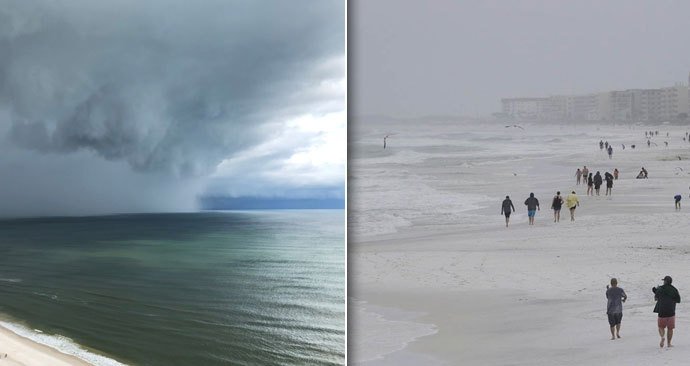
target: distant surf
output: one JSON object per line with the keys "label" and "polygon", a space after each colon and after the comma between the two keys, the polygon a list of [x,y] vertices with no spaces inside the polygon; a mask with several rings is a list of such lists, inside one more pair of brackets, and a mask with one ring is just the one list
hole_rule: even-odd
{"label": "distant surf", "polygon": [[32,341],[52,348],[62,353],[76,357],[96,366],[127,366],[115,360],[86,350],[69,338],[59,335],[52,335],[44,333],[40,330],[36,329],[31,329],[19,324],[5,321],[0,321],[0,326],[5,328],[20,336],[28,339]]}

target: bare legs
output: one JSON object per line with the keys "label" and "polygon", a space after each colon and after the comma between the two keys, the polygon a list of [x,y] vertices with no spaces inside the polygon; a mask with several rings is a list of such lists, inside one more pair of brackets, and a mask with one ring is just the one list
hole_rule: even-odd
{"label": "bare legs", "polygon": [[[667,347],[673,347],[671,343],[671,342],[673,335],[673,329],[669,328],[668,328],[666,332],[666,341]],[[660,347],[662,347],[663,349],[664,343],[664,332],[665,328],[658,327],[661,339],[660,342]]]}
{"label": "bare legs", "polygon": [[574,221],[575,207],[571,208],[570,209],[570,213],[571,221]]}
{"label": "bare legs", "polygon": [[554,213],[554,222],[559,222],[560,220],[560,210],[555,210]]}
{"label": "bare legs", "polygon": [[618,324],[610,326],[611,338],[611,340],[615,340],[617,338],[621,338],[620,335],[620,331],[621,323],[618,323]]}

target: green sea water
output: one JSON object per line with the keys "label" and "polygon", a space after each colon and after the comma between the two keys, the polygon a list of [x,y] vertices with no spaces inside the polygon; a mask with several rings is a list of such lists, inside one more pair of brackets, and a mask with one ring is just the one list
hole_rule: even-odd
{"label": "green sea water", "polygon": [[89,217],[0,220],[0,311],[9,321],[3,322],[33,338],[86,359],[95,364],[173,365],[342,365],[345,361],[345,210],[278,210],[249,212],[209,212],[174,214],[144,214]]}

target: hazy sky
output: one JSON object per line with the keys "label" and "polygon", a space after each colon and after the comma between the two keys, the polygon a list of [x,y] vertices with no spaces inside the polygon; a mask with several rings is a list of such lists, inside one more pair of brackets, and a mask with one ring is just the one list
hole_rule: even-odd
{"label": "hazy sky", "polygon": [[352,115],[381,114],[396,116],[458,114],[473,116],[499,111],[501,97],[528,96],[545,96],[551,94],[581,93],[619,89],[669,86],[679,82],[687,82],[690,69],[690,1],[634,1],[628,0],[606,1],[478,1],[354,0],[349,2],[349,105]]}
{"label": "hazy sky", "polygon": [[76,214],[193,209],[198,195],[243,196],[344,196],[346,105],[344,3],[338,0],[309,1],[171,0],[130,0],[108,1],[76,0],[0,0],[0,215]]}

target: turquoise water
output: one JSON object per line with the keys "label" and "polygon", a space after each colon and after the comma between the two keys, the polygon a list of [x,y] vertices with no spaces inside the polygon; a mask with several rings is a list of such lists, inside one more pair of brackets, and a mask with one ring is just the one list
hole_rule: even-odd
{"label": "turquoise water", "polygon": [[[126,364],[139,365],[344,365],[345,353],[345,231],[343,210],[305,210],[301,211],[222,212],[125,215],[90,217],[25,219],[0,221],[0,312],[28,328],[68,337],[78,344]],[[56,347],[65,340],[55,337]]]}

